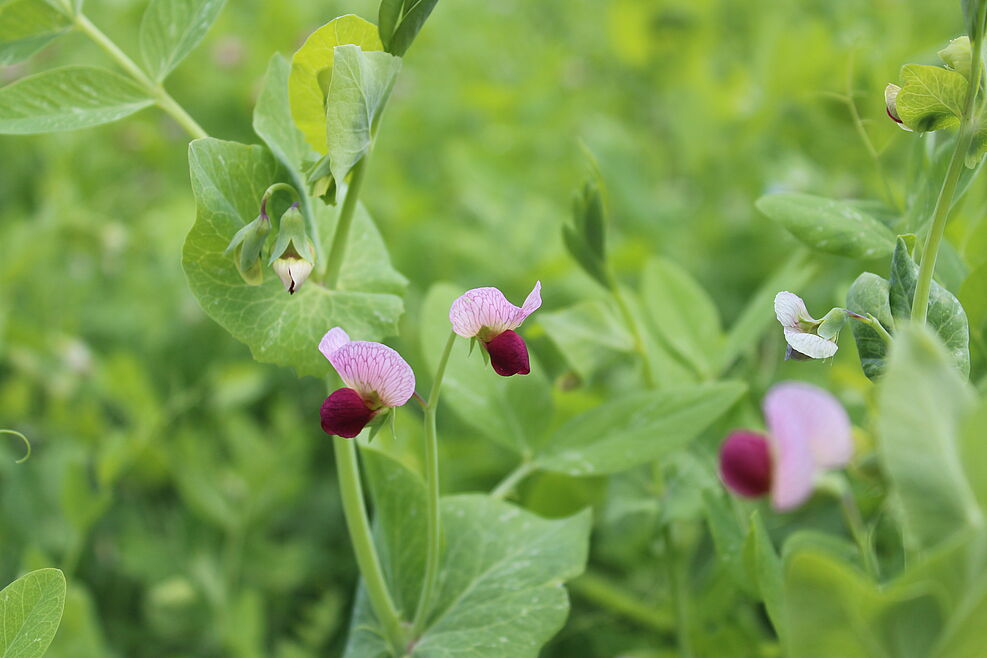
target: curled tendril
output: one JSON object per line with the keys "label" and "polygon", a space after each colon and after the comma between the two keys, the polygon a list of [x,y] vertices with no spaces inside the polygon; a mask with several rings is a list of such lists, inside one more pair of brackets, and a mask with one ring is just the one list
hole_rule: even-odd
{"label": "curled tendril", "polygon": [[17,431],[9,429],[0,429],[0,434],[6,434],[18,437],[23,441],[26,447],[26,454],[14,463],[21,464],[27,461],[31,454],[31,444],[25,435]]}

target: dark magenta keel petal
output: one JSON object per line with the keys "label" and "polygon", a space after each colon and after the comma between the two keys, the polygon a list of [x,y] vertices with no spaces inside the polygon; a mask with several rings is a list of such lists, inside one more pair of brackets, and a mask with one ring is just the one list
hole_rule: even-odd
{"label": "dark magenta keel petal", "polygon": [[322,428],[328,435],[336,435],[346,438],[355,438],[370,421],[376,412],[368,408],[361,396],[355,390],[348,388],[341,388],[326,398],[321,408],[321,422]]}
{"label": "dark magenta keel petal", "polygon": [[772,463],[769,445],[766,438],[760,434],[748,431],[735,431],[727,437],[720,449],[720,475],[725,485],[736,494],[747,497],[759,497],[765,495],[770,490],[772,478]]}
{"label": "dark magenta keel petal", "polygon": [[530,374],[529,358],[526,346],[519,334],[512,330],[506,330],[485,344],[490,357],[493,368],[497,374],[504,376],[511,376],[517,374]]}

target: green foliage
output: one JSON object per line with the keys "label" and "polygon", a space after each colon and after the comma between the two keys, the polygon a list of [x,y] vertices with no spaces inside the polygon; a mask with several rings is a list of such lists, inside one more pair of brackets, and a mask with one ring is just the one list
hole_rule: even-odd
{"label": "green foliage", "polygon": [[[384,50],[376,26],[354,15],[346,15],[333,20],[313,32],[293,57],[289,79],[289,93],[291,112],[296,124],[303,134],[307,143],[316,151],[323,154],[327,152],[327,99],[333,75],[336,46],[350,44],[359,46],[362,51],[376,51]],[[355,72],[350,72],[351,81]]]}
{"label": "green foliage", "polygon": [[935,66],[910,64],[903,67],[900,74],[903,85],[898,95],[896,109],[904,124],[910,128],[920,132],[933,131],[958,125],[962,112],[968,86],[966,78],[958,72]]}
{"label": "green foliage", "polygon": [[379,32],[386,51],[398,57],[403,57],[437,3],[437,0],[382,0],[379,11]]}
{"label": "green foliage", "polygon": [[[183,264],[192,290],[207,313],[237,338],[249,346],[256,360],[294,367],[299,375],[323,376],[330,368],[317,348],[322,335],[334,326],[341,326],[355,338],[372,340],[396,333],[396,323],[404,308],[397,294],[403,289],[404,279],[389,266],[387,252],[373,222],[364,210],[358,211],[349,243],[350,256],[345,263],[338,290],[329,290],[310,280],[296,295],[288,295],[275,277],[267,277],[262,285],[250,286],[242,280],[232,259],[223,253],[234,233],[256,216],[263,191],[279,178],[276,162],[263,148],[210,139],[193,142],[189,152],[191,178],[197,204],[197,218],[183,249]],[[335,219],[333,209],[319,207],[317,219],[320,234],[317,239],[329,241]]]}
{"label": "green foliage", "polygon": [[39,658],[44,655],[58,628],[65,602],[66,582],[62,572],[56,569],[41,569],[24,575],[0,591],[0,655],[11,658]]}
{"label": "green foliage", "polygon": [[165,79],[175,68],[202,40],[223,7],[225,0],[151,0],[145,11],[140,28],[140,48],[145,67],[155,81],[159,82]]}
{"label": "green foliage", "polygon": [[[847,293],[847,309],[855,313],[865,316],[870,315],[876,318],[889,333],[894,331],[895,325],[890,303],[890,283],[884,278],[869,272],[864,272],[853,282]],[[864,374],[873,380],[885,371],[888,345],[882,336],[867,324],[857,321],[852,321],[850,326],[854,337]]]}
{"label": "green foliage", "polygon": [[13,0],[0,5],[0,66],[8,66],[32,56],[70,28],[71,22],[65,13],[43,0]]}
{"label": "green foliage", "polygon": [[112,122],[136,112],[154,103],[143,90],[131,80],[109,70],[85,66],[66,66],[23,78],[0,89],[0,134],[28,134],[79,129]]}
{"label": "green foliage", "polygon": [[756,204],[758,209],[787,230],[807,246],[821,252],[852,258],[873,259],[891,255],[894,247],[894,233],[876,219],[849,203],[805,194],[791,193],[778,193],[759,198]]}

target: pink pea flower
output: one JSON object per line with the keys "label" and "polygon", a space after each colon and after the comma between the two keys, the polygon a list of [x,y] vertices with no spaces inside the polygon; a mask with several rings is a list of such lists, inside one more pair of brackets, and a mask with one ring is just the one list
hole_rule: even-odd
{"label": "pink pea flower", "polygon": [[394,349],[380,343],[364,341],[352,341],[343,329],[337,327],[328,331],[320,341],[319,348],[335,369],[346,386],[335,391],[325,400],[321,408],[321,425],[326,434],[350,438],[356,437],[373,418],[383,410],[404,405],[415,391],[415,376],[410,366]]}
{"label": "pink pea flower", "polygon": [[784,291],[777,294],[774,301],[776,317],[783,327],[786,341],[789,347],[786,358],[803,359],[807,358],[822,359],[834,356],[838,349],[835,340],[818,335],[818,330],[823,321],[814,319],[808,312],[804,301],[798,296],[790,292]]}
{"label": "pink pea flower", "polygon": [[769,494],[774,508],[779,511],[791,510],[805,502],[812,493],[816,477],[825,470],[843,467],[850,461],[853,451],[850,421],[845,411],[835,397],[820,388],[801,382],[784,382],[773,387],[762,402],[768,430],[767,434],[744,430],[732,432],[722,444],[720,452],[720,477],[724,484],[737,495],[755,498]]}
{"label": "pink pea flower", "polygon": [[539,280],[520,308],[511,304],[500,290],[491,286],[469,290],[453,302],[449,315],[455,333],[463,337],[479,339],[489,354],[493,369],[500,375],[528,374],[530,370],[528,353],[524,341],[515,331],[529,315],[541,306],[541,285]]}

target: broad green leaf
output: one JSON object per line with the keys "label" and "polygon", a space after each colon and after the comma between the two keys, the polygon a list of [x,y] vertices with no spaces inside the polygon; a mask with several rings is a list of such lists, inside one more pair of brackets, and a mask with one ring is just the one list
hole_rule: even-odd
{"label": "broad green leaf", "polygon": [[404,0],[381,0],[378,13],[378,28],[380,38],[385,50],[389,50],[388,46],[399,21],[401,17]]}
{"label": "broad green leaf", "polygon": [[374,51],[383,50],[377,26],[354,15],[344,15],[331,21],[311,34],[299,50],[293,55],[289,80],[289,94],[292,116],[310,146],[321,154],[327,153],[326,101],[330,85],[334,63],[334,48],[339,45],[352,44],[359,46],[363,51]]}
{"label": "broad green leaf", "polygon": [[987,617],[987,574],[982,573],[980,577],[967,585],[969,592],[967,597],[958,613],[950,618],[946,631],[941,638],[935,654],[936,658],[980,658],[983,654],[987,632],[982,621]]}
{"label": "broad green leaf", "polygon": [[768,217],[778,223],[807,246],[818,251],[851,258],[870,259],[890,256],[894,248],[895,234],[878,220],[849,203],[801,193],[778,193],[761,197],[756,203],[757,208]]}
{"label": "broad green leaf", "polygon": [[[484,348],[478,344],[470,355],[469,340],[457,339],[450,357],[443,382],[441,415],[447,408],[482,435],[521,455],[530,453],[545,431],[553,416],[551,387],[533,353],[530,374],[503,377],[496,374],[480,352]],[[438,283],[429,290],[422,307],[421,341],[429,370],[434,372],[451,329],[449,310],[453,301],[467,290],[446,283]],[[507,293],[509,299],[521,300],[528,292]],[[524,336],[526,324],[518,330]]]}
{"label": "broad green leaf", "polygon": [[[361,206],[356,213],[338,289],[330,291],[311,278],[299,292],[290,296],[269,269],[261,286],[246,285],[237,272],[232,258],[223,252],[234,233],[258,214],[260,199],[267,186],[281,179],[275,160],[264,148],[211,139],[193,141],[189,153],[191,177],[197,205],[197,219],[184,244],[183,265],[192,291],[208,315],[248,346],[256,360],[294,367],[300,375],[320,376],[329,372],[329,366],[317,348],[321,336],[334,325],[344,328],[354,339],[375,340],[397,333],[397,321],[404,309],[399,295],[406,280],[391,267],[385,246],[370,217]],[[316,223],[320,235],[315,237],[326,244],[331,240],[337,210],[316,203]]]}
{"label": "broad green leaf", "polygon": [[437,0],[404,0],[405,11],[399,24],[388,44],[387,51],[402,58],[406,52],[436,5]]}
{"label": "broad green leaf", "polygon": [[142,58],[146,69],[154,80],[159,82],[167,77],[177,66],[202,40],[222,9],[225,0],[151,0],[145,11],[140,28],[140,46]]}
{"label": "broad green leaf", "polygon": [[621,397],[576,416],[558,428],[541,448],[534,461],[540,469],[579,476],[615,473],[656,460],[685,446],[735,404],[747,388],[740,381],[711,384],[642,392]]}
{"label": "broad green leaf", "polygon": [[343,181],[352,168],[370,149],[381,113],[386,103],[401,66],[401,59],[381,51],[364,51],[354,45],[341,45],[334,48],[334,60],[332,74],[326,106],[326,123],[328,152],[332,174],[337,183]]}
{"label": "broad green leaf", "polygon": [[57,569],[42,569],[26,574],[0,591],[0,654],[5,658],[39,658],[44,655],[55,635],[61,619],[65,602],[66,582],[63,573]]}
{"label": "broad green leaf", "polygon": [[269,63],[263,87],[254,110],[253,119],[253,128],[282,164],[294,172],[299,172],[303,169],[305,160],[311,152],[302,134],[295,125],[291,115],[291,109],[288,97],[288,79],[290,71],[290,63],[279,53],[275,53]]}
{"label": "broad green leaf", "polygon": [[702,379],[709,379],[714,373],[723,339],[719,314],[714,304],[706,292],[685,270],[668,260],[655,258],[646,264],[642,274],[641,295],[648,318],[648,325],[656,334],[659,340],[670,347],[673,353],[683,361]]}
{"label": "broad green leaf", "polygon": [[71,20],[62,12],[42,0],[14,0],[0,6],[0,66],[7,66],[28,58],[58,36],[71,29]]}
{"label": "broad green leaf", "polygon": [[935,66],[910,64],[904,66],[901,71],[902,88],[897,97],[896,108],[899,116],[907,127],[920,132],[937,130],[958,125],[968,87],[967,80],[958,72]]}
{"label": "broad green leaf", "polygon": [[131,80],[109,70],[91,67],[70,66],[51,70],[24,78],[0,89],[0,134],[31,134],[78,129],[108,123],[130,115],[152,104],[152,99]]}
{"label": "broad green leaf", "polygon": [[785,629],[783,589],[784,587],[781,561],[758,511],[751,513],[749,529],[743,548],[743,559],[747,572],[752,575],[773,626],[778,634],[783,638]]}
{"label": "broad green leaf", "polygon": [[972,271],[959,289],[959,299],[968,317],[971,332],[987,338],[987,260]]}
{"label": "broad green leaf", "polygon": [[[546,641],[560,629],[568,613],[568,597],[561,583],[582,573],[587,555],[590,520],[588,511],[561,520],[545,520],[514,506],[479,495],[443,497],[441,505],[445,543],[432,615],[409,655],[414,658],[442,658],[458,655],[497,658],[503,656],[535,658]],[[422,578],[424,542],[424,493],[421,481],[392,458],[370,450],[363,450],[378,515],[375,522],[381,558],[391,589],[406,616],[417,603],[417,590]],[[362,590],[354,614],[345,656],[349,658],[388,655]]]}
{"label": "broad green leaf", "polygon": [[[861,315],[872,314],[891,333],[894,329],[894,321],[889,302],[890,284],[886,279],[869,272],[863,272],[850,287],[847,294],[847,309]],[[884,339],[875,331],[864,323],[851,319],[850,326],[854,337],[864,373],[867,377],[874,379],[882,374],[886,366],[887,345]]]}
{"label": "broad green leaf", "polygon": [[[969,373],[970,366],[968,321],[963,307],[954,295],[933,280],[930,293],[927,320],[928,324],[935,330],[951,354],[956,365],[965,375]],[[906,240],[900,237],[892,260],[889,301],[892,314],[898,321],[910,318],[919,268],[910,255]]]}
{"label": "broad green leaf", "polygon": [[614,309],[601,300],[591,300],[559,311],[538,313],[537,319],[568,362],[583,380],[589,380],[595,374],[623,356],[633,353],[634,347],[633,340]]}
{"label": "broad green leaf", "polygon": [[939,339],[924,328],[899,330],[878,395],[878,444],[880,458],[899,504],[906,545],[913,552],[928,550],[966,527],[983,523],[983,515],[964,473],[958,446],[961,425],[972,404],[972,395],[967,383],[956,369]]}

